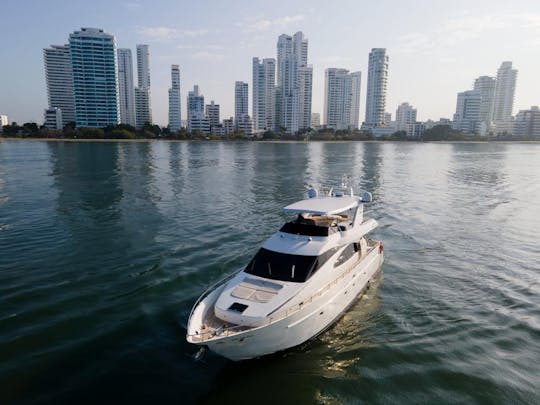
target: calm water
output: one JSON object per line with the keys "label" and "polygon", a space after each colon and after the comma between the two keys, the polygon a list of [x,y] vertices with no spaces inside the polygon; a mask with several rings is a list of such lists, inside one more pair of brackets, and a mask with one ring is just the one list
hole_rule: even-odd
{"label": "calm water", "polygon": [[[0,141],[0,402],[109,402],[314,403],[540,403],[540,145],[353,143],[269,144],[251,143],[80,143]],[[242,265],[284,220],[280,208],[302,197],[304,184],[337,182],[344,172],[351,175],[360,188],[373,191],[374,200],[369,213],[381,223],[374,235],[385,242],[384,277],[333,329],[304,347],[256,361],[233,363],[210,354],[201,363],[191,360],[195,349],[185,342],[185,325],[192,304],[208,284]]]}

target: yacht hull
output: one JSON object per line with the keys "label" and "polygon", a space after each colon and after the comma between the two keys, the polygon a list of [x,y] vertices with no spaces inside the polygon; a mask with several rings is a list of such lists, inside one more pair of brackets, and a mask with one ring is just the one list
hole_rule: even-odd
{"label": "yacht hull", "polygon": [[384,259],[382,251],[374,249],[365,257],[350,271],[337,281],[329,291],[290,315],[266,325],[225,336],[218,336],[202,341],[190,341],[195,344],[207,347],[214,352],[233,361],[246,360],[267,355],[297,346],[317,336],[332,326],[365,290],[380,271]]}

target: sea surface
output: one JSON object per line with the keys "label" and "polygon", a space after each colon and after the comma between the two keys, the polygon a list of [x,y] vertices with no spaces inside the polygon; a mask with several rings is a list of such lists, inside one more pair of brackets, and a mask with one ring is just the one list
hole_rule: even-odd
{"label": "sea surface", "polygon": [[[249,403],[253,404],[428,403],[540,404],[540,144],[299,143],[141,142],[72,142],[0,141],[0,403]],[[383,278],[328,332],[301,347],[258,360],[234,363],[209,353],[200,362],[193,359],[196,348],[185,342],[187,319],[194,301],[208,285],[242,266],[286,218],[280,208],[303,197],[306,184],[337,184],[344,173],[351,176],[354,187],[371,191],[375,200],[366,209],[381,225],[372,235],[385,243]]]}

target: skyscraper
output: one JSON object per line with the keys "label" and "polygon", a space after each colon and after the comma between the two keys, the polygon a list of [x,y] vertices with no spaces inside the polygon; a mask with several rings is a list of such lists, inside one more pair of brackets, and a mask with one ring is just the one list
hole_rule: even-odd
{"label": "skyscraper", "polygon": [[305,38],[303,33],[301,31],[294,33],[293,40],[293,50],[296,56],[296,61],[298,65],[297,78],[297,85],[299,93],[298,99],[299,101],[298,125],[299,129],[306,129],[310,127],[312,98],[313,70],[312,65],[308,65],[308,40]]}
{"label": "skyscraper", "polygon": [[75,122],[75,105],[73,93],[73,82],[72,69],[69,45],[54,45],[43,50],[45,73],[49,109],[57,108],[61,110],[62,122],[63,127],[70,122]]}
{"label": "skyscraper", "polygon": [[493,119],[497,133],[507,132],[511,132],[513,105],[518,70],[512,68],[512,62],[507,61],[502,63],[497,73],[497,77],[494,102],[494,108]]}
{"label": "skyscraper", "polygon": [[169,130],[172,132],[178,132],[181,127],[181,113],[180,90],[180,71],[178,65],[171,65],[171,87],[168,92],[169,96]]}
{"label": "skyscraper", "polygon": [[357,72],[349,73],[347,69],[333,68],[328,68],[325,72],[325,88],[324,111],[323,119],[326,126],[338,130],[354,128],[358,128],[360,87],[361,72]]}
{"label": "skyscraper", "polygon": [[333,129],[338,130],[348,129],[351,121],[352,84],[352,78],[348,70],[337,68],[329,68],[325,70],[325,91],[323,121],[326,126]]}
{"label": "skyscraper", "polygon": [[480,121],[484,123],[483,127],[482,136],[491,127],[493,119],[494,101],[495,92],[496,86],[496,79],[492,77],[488,76],[480,76],[475,80],[474,85],[474,90],[479,91],[481,96],[480,115]]}
{"label": "skyscraper", "polygon": [[251,124],[251,120],[248,113],[248,83],[241,81],[235,81],[235,128],[239,131],[243,131],[245,135],[251,135],[252,131]]}
{"label": "skyscraper", "polygon": [[137,62],[138,86],[135,90],[136,118],[136,127],[141,128],[147,122],[152,123],[151,99],[150,90],[150,78],[149,55],[149,45],[140,44],[136,46],[137,58]]}
{"label": "skyscraper", "polygon": [[373,48],[369,55],[369,60],[367,84],[366,111],[365,123],[368,128],[371,128],[383,126],[386,103],[387,82],[388,74],[388,65],[389,59],[385,48]]}
{"label": "skyscraper", "polygon": [[69,41],[70,55],[73,74],[73,90],[74,94],[76,123],[78,127],[103,127],[113,124],[118,124],[120,120],[116,42],[115,36],[105,33],[102,29],[90,28],[84,28],[69,35]]}
{"label": "skyscraper", "polygon": [[[299,104],[299,113],[298,115],[299,121],[298,125],[300,130],[310,128],[312,99],[313,71],[312,66],[305,66],[299,66],[298,71]],[[306,53],[307,51],[307,43],[306,45]]]}
{"label": "skyscraper", "polygon": [[268,58],[263,59],[261,63],[258,57],[253,57],[253,101],[252,105],[253,113],[253,125],[255,131],[274,130],[275,125],[274,122],[275,86],[276,64],[275,59]]}
{"label": "skyscraper", "polygon": [[199,132],[208,133],[210,129],[208,120],[205,116],[204,111],[204,96],[199,93],[199,85],[194,85],[193,91],[189,91],[187,101],[188,130],[192,132],[199,131]]}
{"label": "skyscraper", "polygon": [[278,130],[283,128],[290,133],[295,133],[298,129],[298,93],[295,88],[297,73],[297,67],[296,58],[293,52],[292,36],[283,34],[278,37],[277,48],[277,84],[275,101],[276,105],[275,109],[276,117],[275,121]]}
{"label": "skyscraper", "polygon": [[462,131],[468,134],[479,134],[482,129],[481,127],[482,123],[480,119],[481,99],[481,95],[480,91],[474,90],[470,90],[459,93],[457,97],[456,112],[454,115],[453,126],[454,129]]}
{"label": "skyscraper", "polygon": [[358,129],[360,122],[360,103],[361,81],[361,71],[351,72],[352,85],[351,108],[351,116],[350,127],[353,129]]}
{"label": "skyscraper", "polygon": [[120,107],[120,122],[124,124],[128,124],[135,127],[136,123],[135,116],[135,99],[134,90],[133,67],[132,54],[130,49],[121,48],[117,50],[118,58],[119,99]]}
{"label": "skyscraper", "polygon": [[310,126],[312,91],[312,67],[307,64],[308,56],[308,40],[304,38],[303,33],[299,31],[293,37],[283,34],[278,37],[277,48],[277,83],[275,101],[275,124],[277,129],[284,128],[289,133],[294,133],[300,129],[308,128]]}

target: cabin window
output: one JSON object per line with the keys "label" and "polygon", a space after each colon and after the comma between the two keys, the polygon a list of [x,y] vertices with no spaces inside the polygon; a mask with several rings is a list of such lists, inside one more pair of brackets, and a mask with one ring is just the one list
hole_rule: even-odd
{"label": "cabin window", "polygon": [[311,236],[328,236],[331,228],[316,225],[315,223],[300,223],[296,221],[292,221],[284,224],[280,230],[281,232],[298,235]]}
{"label": "cabin window", "polygon": [[352,244],[347,245],[344,250],[343,250],[334,264],[334,267],[337,267],[341,265],[351,258],[358,250],[358,247],[356,243],[352,243]]}
{"label": "cabin window", "polygon": [[262,247],[244,270],[246,273],[269,279],[284,281],[301,282],[305,282],[337,252],[338,248],[331,249],[319,256],[305,256],[288,254],[271,251]]}

